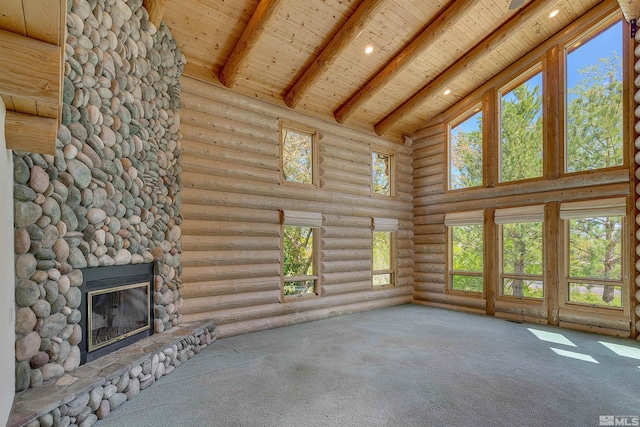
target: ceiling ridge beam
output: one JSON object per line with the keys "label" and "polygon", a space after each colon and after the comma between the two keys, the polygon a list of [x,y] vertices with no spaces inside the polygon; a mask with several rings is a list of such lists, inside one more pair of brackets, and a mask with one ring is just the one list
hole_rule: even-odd
{"label": "ceiling ridge beam", "polygon": [[426,25],[418,35],[378,73],[371,78],[364,87],[356,93],[333,114],[338,123],[344,123],[357,109],[368,101],[395,77],[404,70],[418,57],[424,52],[451,27],[457,23],[477,0],[455,1],[434,20],[430,24]]}
{"label": "ceiling ridge beam", "polygon": [[355,11],[333,37],[331,40],[304,73],[294,84],[285,97],[285,103],[291,108],[295,108],[305,94],[322,76],[334,62],[344,51],[358,36],[364,27],[368,25],[387,0],[363,0]]}
{"label": "ceiling ridge beam", "polygon": [[250,53],[264,33],[267,26],[276,14],[282,1],[280,0],[261,0],[233,49],[219,76],[220,82],[227,87],[232,88],[235,84],[241,70],[248,62]]}
{"label": "ceiling ridge beam", "polygon": [[544,12],[557,3],[558,0],[535,0],[521,11],[467,52],[437,77],[429,82],[410,98],[374,126],[377,135],[383,135],[394,125],[404,117],[417,109],[426,102],[426,100],[441,93],[453,79],[465,70],[475,65],[488,53],[495,49],[515,33],[521,30]]}

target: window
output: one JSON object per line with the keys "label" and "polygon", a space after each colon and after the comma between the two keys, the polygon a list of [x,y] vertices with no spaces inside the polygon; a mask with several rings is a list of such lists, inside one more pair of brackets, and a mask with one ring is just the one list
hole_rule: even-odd
{"label": "window", "polygon": [[483,211],[478,211],[448,214],[445,217],[445,223],[448,227],[449,290],[478,293],[483,293]]}
{"label": "window", "polygon": [[372,154],[372,180],[373,194],[388,196],[392,196],[392,155],[373,151]]}
{"label": "window", "polygon": [[458,189],[481,186],[483,184],[482,137],[482,111],[479,110],[471,115],[466,117],[459,122],[450,126],[449,135],[449,189]]}
{"label": "window", "polygon": [[398,223],[397,219],[391,219],[373,218],[372,247],[372,287],[389,286],[394,286],[394,266],[395,258],[394,254],[395,250],[394,238],[395,232],[398,228]]}
{"label": "window", "polygon": [[589,40],[578,40],[567,50],[566,69],[567,92],[566,119],[567,132],[565,169],[568,173],[623,165],[623,91],[621,58],[622,46],[622,23],[619,21]]}
{"label": "window", "polygon": [[565,250],[567,298],[568,302],[592,306],[601,306],[622,308],[625,303],[623,296],[625,288],[622,257],[622,242],[626,207],[624,198],[567,203],[561,205],[561,219],[565,220],[565,232],[566,246]]}
{"label": "window", "polygon": [[282,240],[283,276],[283,293],[284,297],[311,295],[316,294],[318,277],[317,264],[317,246],[316,231],[321,225],[323,217],[318,213],[282,211]]}
{"label": "window", "polygon": [[315,130],[305,128],[301,126],[291,126],[282,124],[281,127],[281,173],[283,182],[288,182],[312,185],[316,185],[315,170],[315,163],[316,151],[315,144],[316,134]]}
{"label": "window", "polygon": [[501,128],[500,155],[500,182],[506,182],[535,178],[543,176],[543,133],[542,110],[542,74],[539,73],[507,92],[503,92],[501,98]]}
{"label": "window", "polygon": [[543,229],[544,207],[543,205],[517,208],[499,209],[495,211],[495,223],[499,225],[501,249],[500,268],[500,295],[522,298],[530,298],[543,299]]}

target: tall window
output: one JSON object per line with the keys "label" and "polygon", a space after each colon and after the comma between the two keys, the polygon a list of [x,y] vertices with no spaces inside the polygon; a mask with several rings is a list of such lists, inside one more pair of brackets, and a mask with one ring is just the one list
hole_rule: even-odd
{"label": "tall window", "polygon": [[461,213],[447,214],[445,218],[445,223],[448,227],[449,289],[456,291],[483,293],[483,211],[478,211]]}
{"label": "tall window", "polygon": [[617,22],[589,40],[581,40],[573,44],[567,51],[567,102],[566,121],[567,125],[566,172],[574,172],[623,165],[623,91],[621,58],[622,46],[622,23]]}
{"label": "tall window", "polygon": [[623,269],[622,243],[625,212],[625,198],[567,203],[561,204],[561,219],[565,220],[565,232],[566,246],[565,250],[567,298],[569,302],[594,306],[604,306],[622,308],[625,303],[623,296],[625,287]]}
{"label": "tall window", "polygon": [[373,287],[386,286],[390,286],[394,285],[394,276],[395,250],[394,237],[398,227],[398,221],[394,219],[373,218],[372,247],[372,283]]}
{"label": "tall window", "polygon": [[501,132],[500,155],[500,182],[515,181],[539,177],[543,176],[543,133],[542,110],[542,74],[538,73],[523,83],[507,92],[502,92],[501,103]]}
{"label": "tall window", "polygon": [[283,276],[283,296],[295,296],[312,295],[317,293],[317,283],[318,277],[317,264],[317,229],[321,227],[322,219],[320,213],[282,211],[282,240]]}
{"label": "tall window", "polygon": [[543,229],[544,207],[543,205],[517,208],[499,209],[495,211],[495,222],[499,225],[501,246],[500,271],[500,283],[501,295],[522,298],[543,298]]}
{"label": "tall window", "polygon": [[292,182],[311,185],[316,184],[315,173],[315,142],[316,136],[315,130],[302,127],[297,125],[293,126],[282,124],[281,129],[281,174],[283,182]]}
{"label": "tall window", "polygon": [[483,182],[482,169],[483,171],[482,152],[482,111],[479,110],[470,116],[467,116],[462,120],[450,126],[449,135],[449,189],[458,189],[481,186]]}
{"label": "tall window", "polygon": [[372,178],[373,194],[388,196],[392,195],[392,156],[389,154],[372,151]]}

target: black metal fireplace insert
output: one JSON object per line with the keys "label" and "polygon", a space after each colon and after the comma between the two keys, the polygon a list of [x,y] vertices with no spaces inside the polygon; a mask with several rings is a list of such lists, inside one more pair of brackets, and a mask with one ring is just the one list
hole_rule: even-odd
{"label": "black metal fireplace insert", "polygon": [[144,264],[101,267],[83,269],[82,302],[80,307],[82,314],[81,364],[89,362],[153,334],[153,312],[152,301],[153,263]]}

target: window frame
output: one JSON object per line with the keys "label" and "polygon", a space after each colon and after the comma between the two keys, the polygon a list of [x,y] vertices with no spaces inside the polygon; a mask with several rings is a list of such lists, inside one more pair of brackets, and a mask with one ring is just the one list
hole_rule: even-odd
{"label": "window frame", "polygon": [[[397,256],[396,249],[396,237],[398,229],[398,219],[378,218],[371,218],[371,289],[384,289],[394,287],[396,282],[396,260]],[[389,233],[390,253],[390,269],[374,270],[374,237],[375,233]],[[390,283],[382,285],[374,285],[374,276],[385,274],[389,274],[391,279]]]}
{"label": "window frame", "polygon": [[[472,189],[477,189],[485,187],[486,180],[485,159],[485,146],[486,144],[484,132],[485,118],[483,101],[479,101],[470,107],[465,109],[462,113],[458,114],[446,122],[446,151],[445,155],[446,159],[446,191],[449,192],[462,191]],[[478,113],[482,113],[481,143],[482,181],[479,185],[468,187],[456,188],[452,188],[452,170],[451,166],[452,154],[451,156],[452,140],[451,135],[452,129],[470,119]]]}
{"label": "window frame", "polygon": [[[525,182],[530,182],[544,180],[546,175],[545,166],[547,153],[546,142],[546,129],[547,125],[545,119],[547,106],[545,102],[545,82],[547,70],[544,66],[540,58],[535,64],[531,66],[497,90],[496,108],[498,112],[497,117],[497,127],[496,138],[497,148],[496,165],[497,169],[495,172],[497,178],[496,185],[501,186],[513,185]],[[502,180],[502,115],[503,111],[502,106],[502,100],[504,95],[511,92],[538,74],[541,75],[542,82],[541,91],[541,101],[542,107],[541,112],[542,118],[542,138],[541,142],[542,146],[542,175],[535,177],[508,181]]]}
{"label": "window frame", "polygon": [[[625,201],[624,213],[620,215],[611,215],[603,214],[599,216],[586,214],[577,218],[620,217],[621,221],[620,239],[621,251],[621,280],[574,277],[570,276],[570,219],[563,219],[562,211],[560,211],[562,232],[561,243],[562,253],[560,259],[560,276],[558,293],[560,309],[571,309],[581,311],[588,311],[594,314],[598,313],[628,317],[630,313],[631,300],[633,296],[630,292],[629,266],[631,254],[624,248],[628,248],[628,202],[628,197],[624,197]],[[570,301],[570,293],[569,289],[570,283],[580,282],[604,286],[609,285],[621,287],[621,307],[615,307]],[[610,198],[604,198],[598,200],[615,200]],[[566,202],[566,204],[579,203],[579,202]]]}
{"label": "window frame", "polygon": [[[570,176],[610,171],[615,170],[629,168],[628,149],[629,118],[625,111],[625,106],[629,105],[628,92],[625,87],[628,76],[628,68],[626,64],[626,53],[628,49],[628,43],[625,36],[625,22],[619,10],[614,13],[603,16],[595,26],[588,31],[566,40],[558,44],[560,55],[560,71],[558,77],[561,94],[561,98],[559,104],[561,121],[561,148],[559,152],[559,160],[560,176]],[[568,62],[567,58],[573,48],[578,48],[583,44],[592,40],[618,22],[622,22],[622,43],[620,55],[621,59],[621,77],[623,85],[622,96],[622,164],[608,167],[568,172],[568,84],[567,80]],[[579,42],[580,46],[576,46]]]}
{"label": "window frame", "polygon": [[[531,216],[520,221],[514,220],[497,220],[499,210],[496,211],[496,220],[494,220],[497,227],[498,239],[498,283],[498,300],[522,303],[527,303],[542,304],[545,300],[547,291],[545,280],[545,260],[546,252],[544,235],[545,231],[544,212],[544,205],[535,205],[519,208],[503,208],[500,210],[509,211],[515,211],[521,209],[530,212],[523,214]],[[519,275],[511,273],[504,273],[504,225],[511,224],[522,224],[525,223],[540,223],[542,228],[541,238],[542,256],[541,262],[542,270],[541,275],[527,274]],[[508,295],[504,295],[504,279],[512,279],[534,280],[542,282],[543,294],[542,298]],[[533,212],[539,210],[539,212]]]}
{"label": "window frame", "polygon": [[[486,243],[484,237],[485,228],[484,219],[484,211],[473,211],[469,212],[463,212],[445,215],[445,223],[447,234],[447,265],[446,288],[447,293],[452,294],[475,298],[485,298],[486,290],[484,271],[486,267],[485,260],[485,255]],[[453,249],[453,227],[458,226],[468,226],[470,225],[480,225],[482,228],[482,234],[483,238],[482,245],[483,250],[482,253],[483,258],[482,263],[482,268],[480,272],[468,270],[456,270],[453,268],[454,264]],[[480,292],[461,290],[453,288],[454,280],[454,276],[481,277],[484,289]]]}
{"label": "window frame", "polygon": [[[319,255],[320,249],[319,241],[322,219],[321,214],[316,213],[289,211],[284,210],[280,212],[281,217],[280,236],[280,301],[284,302],[302,298],[312,298],[320,296],[320,259]],[[284,227],[302,227],[311,228],[312,232],[312,261],[313,275],[287,276],[284,273]],[[314,281],[313,292],[293,295],[285,295],[284,290],[285,283],[296,282],[301,281]],[[287,216],[293,217],[293,221],[288,221]],[[320,224],[317,223],[319,217]]]}
{"label": "window frame", "polygon": [[[381,148],[382,147],[371,146],[369,160],[370,158],[370,188],[372,197],[383,198],[394,198],[396,195],[395,191],[396,189],[395,181],[396,163],[396,155],[392,150]],[[376,193],[374,187],[374,183],[373,156],[375,154],[383,155],[389,157],[389,193],[388,195]]]}
{"label": "window frame", "polygon": [[[319,156],[318,151],[318,142],[319,134],[317,129],[294,122],[280,119],[279,124],[279,177],[281,185],[286,185],[297,186],[307,188],[319,188],[318,163]],[[286,180],[284,176],[284,140],[285,130],[289,130],[300,133],[311,135],[311,183],[312,184]]]}

